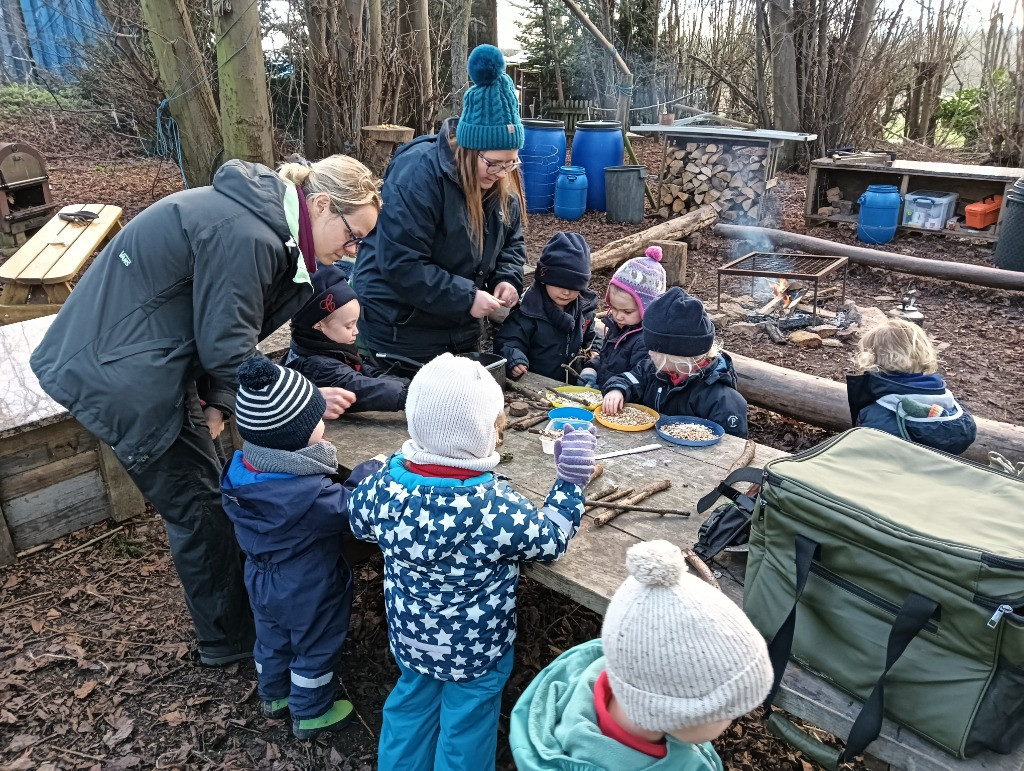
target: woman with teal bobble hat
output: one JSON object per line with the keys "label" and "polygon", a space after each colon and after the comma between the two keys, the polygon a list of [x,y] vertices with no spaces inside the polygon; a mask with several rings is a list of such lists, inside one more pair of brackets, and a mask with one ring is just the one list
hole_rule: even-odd
{"label": "woman with teal bobble hat", "polygon": [[362,244],[351,282],[363,306],[359,326],[361,351],[391,373],[410,377],[421,364],[444,352],[461,353],[478,350],[483,318],[500,308],[512,308],[519,302],[526,254],[523,232],[525,206],[518,154],[525,140],[515,87],[505,72],[505,59],[495,46],[483,45],[472,50],[467,67],[473,83],[464,96],[462,116],[444,121],[439,134],[420,137],[399,148],[385,173],[382,195],[384,204],[375,231]]}

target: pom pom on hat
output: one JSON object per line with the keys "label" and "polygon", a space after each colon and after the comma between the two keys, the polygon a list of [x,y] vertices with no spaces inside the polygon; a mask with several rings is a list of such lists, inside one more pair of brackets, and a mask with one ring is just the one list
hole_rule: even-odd
{"label": "pom pom on hat", "polygon": [[663,251],[661,247],[655,245],[651,245],[645,251],[645,255],[648,257],[660,263],[663,259]]}
{"label": "pom pom on hat", "polygon": [[479,86],[491,86],[505,70],[506,64],[503,54],[496,46],[486,44],[477,46],[472,52],[468,61],[468,73],[474,85]]}
{"label": "pom pom on hat", "polygon": [[627,551],[626,564],[628,571],[637,581],[647,586],[673,586],[679,583],[680,576],[689,570],[678,547],[664,540],[655,540],[636,544]]}
{"label": "pom pom on hat", "polygon": [[278,377],[279,368],[267,359],[261,356],[255,356],[245,361],[238,367],[237,374],[240,385],[248,390],[262,390],[276,381]]}

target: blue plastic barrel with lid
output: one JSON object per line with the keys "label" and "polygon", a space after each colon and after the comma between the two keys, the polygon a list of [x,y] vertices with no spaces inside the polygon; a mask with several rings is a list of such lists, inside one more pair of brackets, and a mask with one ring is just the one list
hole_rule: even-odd
{"label": "blue plastic barrel with lid", "polygon": [[621,166],[623,162],[624,146],[621,123],[617,121],[594,120],[577,122],[572,144],[572,164],[585,168],[589,186],[587,196],[587,209],[601,211],[606,209],[604,168]]}
{"label": "blue plastic barrel with lid", "polygon": [[556,182],[556,187],[554,199],[554,212],[557,217],[567,220],[576,220],[583,216],[587,206],[588,181],[584,167],[569,165],[560,168]]}
{"label": "blue plastic barrel with lid", "polygon": [[545,213],[551,211],[554,203],[555,185],[559,168],[564,166],[567,146],[563,120],[524,119],[524,146],[518,155],[523,164],[521,169],[528,213]]}
{"label": "blue plastic barrel with lid", "polygon": [[857,201],[860,207],[858,219],[857,238],[864,243],[877,244],[889,243],[895,235],[898,223],[902,198],[897,187],[892,185],[870,185]]}

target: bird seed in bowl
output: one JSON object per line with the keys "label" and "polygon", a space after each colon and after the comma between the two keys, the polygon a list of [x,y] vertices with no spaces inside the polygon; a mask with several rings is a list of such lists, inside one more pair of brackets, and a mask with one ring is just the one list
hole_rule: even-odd
{"label": "bird seed in bowl", "polygon": [[661,431],[669,436],[678,439],[690,441],[711,441],[717,438],[717,434],[708,427],[700,424],[679,422],[666,425],[661,427]]}

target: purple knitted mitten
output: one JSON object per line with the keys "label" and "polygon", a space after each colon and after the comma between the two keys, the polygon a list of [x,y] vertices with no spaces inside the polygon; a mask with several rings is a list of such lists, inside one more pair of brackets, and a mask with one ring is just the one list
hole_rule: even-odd
{"label": "purple knitted mitten", "polygon": [[595,467],[594,452],[596,444],[596,433],[593,425],[587,430],[574,430],[572,426],[565,425],[563,436],[555,442],[554,453],[558,478],[567,482],[583,486],[587,484],[594,472]]}

